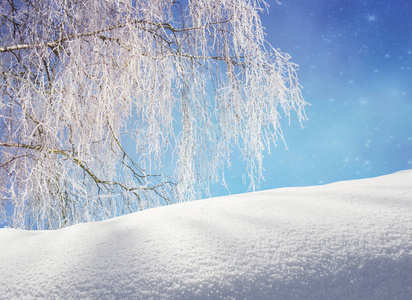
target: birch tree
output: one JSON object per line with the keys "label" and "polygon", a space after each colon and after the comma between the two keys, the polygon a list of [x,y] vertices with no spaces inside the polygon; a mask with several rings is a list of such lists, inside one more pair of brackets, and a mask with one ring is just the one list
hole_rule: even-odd
{"label": "birch tree", "polygon": [[[281,118],[288,120],[292,111],[300,122],[305,119],[305,104],[296,75],[297,66],[290,61],[290,57],[266,42],[259,14],[268,10],[268,4],[261,0],[198,0],[194,1],[146,0],[0,0],[0,211],[5,214],[4,206],[9,202],[15,207],[11,225],[17,228],[54,229],[81,222],[101,220],[150,207],[190,200],[208,195],[210,182],[224,181],[223,171],[230,166],[230,150],[238,146],[246,163],[246,173],[251,189],[255,189],[263,177],[262,156],[283,137],[280,125]],[[165,162],[173,162],[174,172],[166,175],[162,168]]]}

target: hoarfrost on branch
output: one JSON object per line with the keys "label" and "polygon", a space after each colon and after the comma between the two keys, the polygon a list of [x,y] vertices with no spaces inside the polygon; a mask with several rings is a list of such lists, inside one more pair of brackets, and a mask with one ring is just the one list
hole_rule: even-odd
{"label": "hoarfrost on branch", "polygon": [[[305,119],[304,105],[296,75],[297,66],[289,61],[289,56],[266,43],[259,14],[268,9],[268,4],[259,0],[232,1],[216,0],[179,1],[159,0],[126,1],[116,0],[92,0],[78,1],[56,0],[0,0],[0,98],[0,211],[4,214],[4,206],[8,200],[14,205],[13,226],[23,228],[58,228],[81,222],[99,220],[155,206],[189,200],[209,194],[209,183],[221,180],[225,167],[230,166],[231,147],[238,146],[247,165],[246,173],[251,189],[257,187],[262,177],[262,154],[282,136],[280,114],[290,117],[290,111],[295,111],[300,122]],[[174,174],[162,174],[162,165],[173,157]],[[135,153],[125,146],[135,143]]]}

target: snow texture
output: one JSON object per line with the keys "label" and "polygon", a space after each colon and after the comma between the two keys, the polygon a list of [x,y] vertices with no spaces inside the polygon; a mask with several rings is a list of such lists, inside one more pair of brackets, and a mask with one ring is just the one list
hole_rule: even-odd
{"label": "snow texture", "polygon": [[152,209],[101,222],[76,225],[57,231],[26,231],[0,228],[0,299],[255,299],[412,299],[412,170],[376,178],[336,183],[322,186],[289,188],[216,198]]}

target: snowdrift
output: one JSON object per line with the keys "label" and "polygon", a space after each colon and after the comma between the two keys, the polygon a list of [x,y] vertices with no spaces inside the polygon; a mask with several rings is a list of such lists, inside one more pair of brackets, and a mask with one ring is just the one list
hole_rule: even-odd
{"label": "snowdrift", "polygon": [[280,189],[204,200],[153,209],[102,222],[77,225],[57,231],[25,231],[0,228],[0,299],[7,299],[191,299],[400,299],[412,299],[412,170],[376,178],[336,183],[322,186]]}

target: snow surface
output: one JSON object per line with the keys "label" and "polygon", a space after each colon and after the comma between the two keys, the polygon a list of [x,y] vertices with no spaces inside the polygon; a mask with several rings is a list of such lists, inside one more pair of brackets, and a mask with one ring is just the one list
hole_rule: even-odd
{"label": "snow surface", "polygon": [[25,231],[10,229],[0,229],[0,299],[147,299],[349,299],[412,299],[412,170],[376,178],[336,183],[322,186],[280,189],[204,200],[152,209],[106,221],[79,225],[55,231]]}

